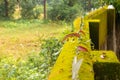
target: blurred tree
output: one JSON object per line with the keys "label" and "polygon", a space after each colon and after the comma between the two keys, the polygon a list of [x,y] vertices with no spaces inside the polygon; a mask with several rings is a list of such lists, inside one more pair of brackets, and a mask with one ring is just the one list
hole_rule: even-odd
{"label": "blurred tree", "polygon": [[44,19],[46,19],[46,0],[44,0]]}
{"label": "blurred tree", "polygon": [[65,4],[67,4],[69,6],[75,6],[73,5],[77,4],[78,0],[63,0]]}
{"label": "blurred tree", "polygon": [[22,8],[22,13],[21,13],[23,18],[31,19],[35,19],[39,17],[40,13],[42,12],[41,7],[42,4],[43,6],[42,2],[43,4],[43,0],[22,0],[20,1],[20,5]]}
{"label": "blurred tree", "polygon": [[[113,4],[115,7],[118,13],[119,12],[120,14],[120,0],[0,0],[0,16],[2,16],[11,17],[14,13],[16,7],[14,6],[18,5],[18,7],[21,7],[21,16],[24,18],[29,18],[33,19],[34,18],[38,18],[38,16],[42,13],[44,13],[45,19],[47,15],[46,14],[48,10],[48,17],[53,20],[68,20],[68,22],[71,18],[72,19],[79,14],[83,13],[83,8],[85,12],[86,11],[90,11],[92,7],[93,8],[97,8],[104,5],[105,4]],[[47,9],[46,11],[46,6],[48,6]]]}
{"label": "blurred tree", "polygon": [[117,12],[120,13],[120,0],[103,0],[103,2],[109,5],[109,4],[113,4],[116,9]]}
{"label": "blurred tree", "polygon": [[5,11],[5,15],[7,18],[9,13],[8,12],[8,0],[4,0]]}
{"label": "blurred tree", "polygon": [[21,7],[21,11],[22,9],[21,14],[24,19],[25,18],[38,18],[38,17],[40,13],[41,11],[42,13],[41,9],[41,5],[43,5],[43,1],[41,0],[0,0],[0,16],[4,16],[3,15],[6,17],[12,17],[12,16],[14,13],[16,9],[15,8]]}
{"label": "blurred tree", "polygon": [[77,0],[72,1],[74,0],[56,0],[58,1],[53,0],[52,4],[51,2],[51,7],[48,12],[48,17],[52,20],[60,20],[71,21],[77,16],[79,16],[84,12],[81,6],[81,3]]}

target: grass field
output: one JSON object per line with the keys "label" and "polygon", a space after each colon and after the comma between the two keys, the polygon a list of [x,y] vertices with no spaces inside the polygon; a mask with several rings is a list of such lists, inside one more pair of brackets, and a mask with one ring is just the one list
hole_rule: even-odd
{"label": "grass field", "polygon": [[1,57],[4,56],[10,55],[14,55],[16,59],[17,58],[20,57],[24,58],[28,55],[26,54],[33,53],[39,53],[40,51],[40,46],[42,42],[42,40],[47,38],[50,37],[59,37],[61,34],[65,29],[66,25],[62,24],[63,25],[59,25],[55,23],[43,23],[42,21],[36,20],[37,21],[31,20],[24,20],[14,21],[4,20],[0,20],[0,53]]}

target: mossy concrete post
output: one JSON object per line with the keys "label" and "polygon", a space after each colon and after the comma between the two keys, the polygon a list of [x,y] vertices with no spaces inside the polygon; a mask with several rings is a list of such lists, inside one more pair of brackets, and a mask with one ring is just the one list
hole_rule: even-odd
{"label": "mossy concrete post", "polygon": [[[107,50],[107,30],[108,32],[107,27],[107,10],[106,6],[102,8],[100,8],[92,12],[87,16],[89,18],[85,18],[88,20],[90,31],[91,35],[90,33],[90,37],[92,41],[95,46],[97,45],[99,47],[95,47],[95,49],[100,50]],[[95,22],[99,20],[99,23],[98,24],[94,24],[97,23]],[[97,31],[98,31],[96,35],[95,32]]]}
{"label": "mossy concrete post", "polygon": [[[113,6],[112,5],[108,6],[106,8],[106,6],[90,13],[87,17],[86,19],[88,19],[90,31],[90,35],[91,39],[95,45],[96,46],[98,46],[94,48],[98,50],[111,50],[115,52],[116,52],[116,43],[115,28],[115,10]],[[99,19],[99,25],[97,24],[95,24],[97,19],[98,21]],[[99,34],[93,34],[97,31],[95,30],[99,31],[97,33]],[[100,28],[97,28],[98,27]]]}
{"label": "mossy concrete post", "polygon": [[107,35],[107,50],[111,50],[115,52],[116,52],[116,42],[115,29],[115,9],[113,8],[109,8],[109,7],[108,5],[107,16],[107,27],[108,25],[107,30],[108,28]]}
{"label": "mossy concrete post", "polygon": [[91,40],[94,45],[93,46],[95,47],[93,48],[99,50],[99,32],[100,20],[99,19],[97,20],[89,20],[89,28],[90,36]]}

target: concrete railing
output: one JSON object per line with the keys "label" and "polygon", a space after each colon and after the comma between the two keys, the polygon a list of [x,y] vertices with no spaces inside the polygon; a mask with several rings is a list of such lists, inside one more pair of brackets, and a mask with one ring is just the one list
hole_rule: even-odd
{"label": "concrete railing", "polygon": [[[114,41],[115,40],[114,36],[115,30],[115,9],[108,9],[108,5],[103,7],[89,13],[81,20],[81,18],[77,18],[74,23],[74,26],[76,30],[72,33],[67,35],[65,38],[64,44],[61,51],[59,56],[49,75],[48,80],[95,80],[108,80],[108,79],[110,75],[104,74],[107,76],[102,75],[102,76],[99,75],[100,71],[98,71],[97,72],[96,67],[99,69],[98,65],[102,63],[105,63],[102,65],[109,63],[111,64],[114,68],[113,63],[117,63],[118,65],[115,66],[119,66],[119,62],[114,52],[117,50],[114,49],[114,48],[116,44]],[[114,80],[120,79],[119,77],[114,77],[113,76]],[[105,70],[106,72],[109,68],[109,67],[107,68],[106,66]],[[106,50],[112,50],[112,51],[104,51]],[[104,66],[99,65],[102,67]],[[117,74],[118,76],[119,74],[119,73]],[[102,69],[101,72],[102,74]],[[115,72],[117,73],[117,71]],[[77,30],[78,29],[80,30]],[[111,72],[112,74],[112,71]]]}

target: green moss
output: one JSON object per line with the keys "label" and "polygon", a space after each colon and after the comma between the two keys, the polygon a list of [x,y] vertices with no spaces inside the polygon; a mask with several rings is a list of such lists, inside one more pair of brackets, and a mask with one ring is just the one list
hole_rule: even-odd
{"label": "green moss", "polygon": [[73,59],[75,55],[76,49],[77,44],[78,46],[78,38],[74,37],[74,42],[73,40],[72,42],[73,38],[69,38],[68,42],[67,40],[63,47],[61,52],[54,66],[48,79],[49,80],[72,80],[72,65]]}
{"label": "green moss", "polygon": [[[93,12],[92,12],[87,16],[85,16],[84,20],[84,24],[83,31],[85,32],[85,36],[81,36],[84,38],[80,39],[73,37],[68,39],[68,41],[66,41],[58,58],[55,65],[54,66],[48,79],[49,80],[72,80],[72,65],[75,54],[77,57],[79,59],[83,59],[83,61],[78,74],[78,78],[81,80],[120,80],[119,76],[120,74],[120,64],[114,52],[110,51],[91,51],[90,40],[89,42],[90,37],[89,26],[89,22],[99,22],[99,36],[98,34],[99,40],[99,47],[100,47],[104,44],[106,40],[107,30],[107,11],[106,6],[104,7],[99,9]],[[89,52],[80,52],[78,53],[80,54],[76,55],[76,48],[81,44],[83,44],[88,48]],[[104,33],[103,31],[104,29]]]}
{"label": "green moss", "polygon": [[79,71],[79,79],[82,80],[94,80],[94,74],[92,60],[90,59],[90,55],[89,54],[91,53],[87,52],[80,52],[78,56],[78,58],[82,58],[83,60],[83,61],[82,65]]}
{"label": "green moss", "polygon": [[104,62],[95,62],[94,65],[95,79],[96,80],[120,80],[120,63]]}
{"label": "green moss", "polygon": [[[94,63],[93,65],[95,76],[95,80],[120,80],[120,75],[119,77],[120,73],[120,64],[114,52],[110,51],[92,51],[91,54],[92,59]],[[104,58],[101,56],[104,55]]]}
{"label": "green moss", "polygon": [[[93,62],[119,62],[114,52],[110,51],[91,51],[91,55]],[[103,55],[105,55],[105,57],[103,58],[100,57]]]}
{"label": "green moss", "polygon": [[[85,19],[88,20],[89,25],[91,22],[91,24],[98,23],[99,23],[99,26],[97,24],[96,26],[94,24],[93,28],[95,26],[95,27],[99,27],[98,28],[95,28],[94,30],[95,32],[95,30],[99,33],[98,34],[98,38],[97,36],[99,48],[105,43],[107,34],[107,11],[106,7],[102,7],[104,8],[101,8],[92,12],[89,13],[89,15],[87,15]],[[94,35],[93,36],[96,36],[96,33],[95,35],[93,31],[92,30],[91,34],[92,32]],[[88,25],[91,29],[92,26]],[[97,30],[96,29],[99,29]],[[95,37],[95,38],[96,38],[97,37]],[[94,42],[94,44],[95,44],[95,43]]]}

